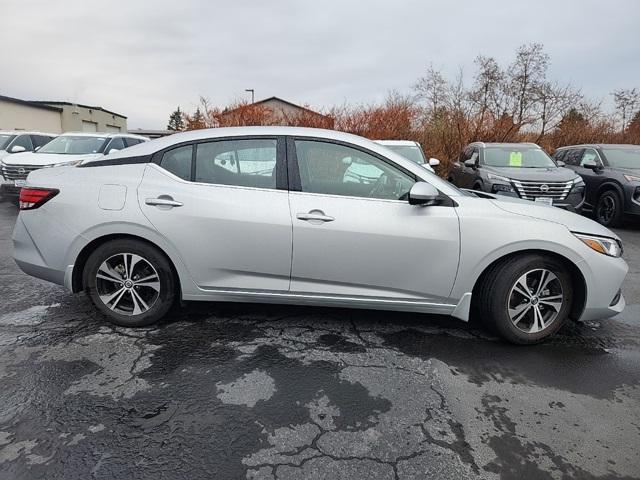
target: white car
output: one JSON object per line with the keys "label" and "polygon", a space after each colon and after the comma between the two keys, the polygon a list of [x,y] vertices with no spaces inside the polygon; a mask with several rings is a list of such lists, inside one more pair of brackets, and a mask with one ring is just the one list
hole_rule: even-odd
{"label": "white car", "polygon": [[620,289],[628,268],[622,256],[622,242],[613,232],[593,221],[570,212],[524,200],[465,192],[402,156],[364,138],[335,131],[286,127],[238,127],[190,131],[161,138],[77,167],[43,169],[30,174],[20,193],[20,211],[13,234],[14,258],[23,272],[67,287],[72,292],[86,291],[98,310],[117,325],[138,326],[151,324],[164,316],[177,299],[279,303],[387,309],[446,314],[466,321],[472,312],[513,343],[537,343],[558,330],[568,318],[591,321],[617,315],[626,305]]}
{"label": "white car", "polygon": [[49,142],[57,136],[56,134],[32,131],[0,131],[0,160],[12,154],[24,152],[31,152],[37,150],[44,145]]}
{"label": "white car", "polygon": [[419,142],[404,140],[375,140],[375,142],[391,150],[420,165],[430,171],[434,172],[434,167],[440,165],[440,161],[435,158],[431,158],[427,161],[423,150]]}
{"label": "white car", "polygon": [[112,133],[65,133],[53,139],[34,152],[15,153],[0,160],[0,172],[2,176],[2,182],[0,186],[0,196],[5,197],[17,197],[29,173],[39,169],[57,166],[70,166],[77,165],[83,162],[101,158],[109,154],[149,140],[145,137],[135,135]]}

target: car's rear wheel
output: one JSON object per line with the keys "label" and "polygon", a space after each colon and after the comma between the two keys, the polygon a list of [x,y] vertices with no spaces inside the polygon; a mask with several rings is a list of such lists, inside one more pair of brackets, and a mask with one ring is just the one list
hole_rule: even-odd
{"label": "car's rear wheel", "polygon": [[137,240],[122,239],[108,242],[97,248],[89,257],[86,263],[83,276],[85,290],[98,310],[106,316],[112,323],[123,326],[146,326],[154,323],[163,317],[173,305],[176,294],[176,281],[169,261],[157,248]]}
{"label": "car's rear wheel", "polygon": [[596,220],[601,224],[608,227],[614,227],[619,225],[622,215],[622,202],[616,191],[608,190],[601,194],[596,204],[595,215]]}
{"label": "car's rear wheel", "polygon": [[559,330],[568,318],[573,300],[573,286],[570,275],[563,263],[551,257],[535,254],[529,254],[518,257],[512,257],[493,266],[486,274],[478,290],[475,294],[476,311],[485,324],[508,341],[519,344],[533,344],[542,341]]}

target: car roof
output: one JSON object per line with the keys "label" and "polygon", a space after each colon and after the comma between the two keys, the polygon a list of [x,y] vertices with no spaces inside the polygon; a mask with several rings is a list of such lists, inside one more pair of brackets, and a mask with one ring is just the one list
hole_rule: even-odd
{"label": "car roof", "polygon": [[66,132],[57,136],[78,136],[97,137],[112,138],[117,137],[136,138],[144,140],[149,140],[148,137],[133,134],[123,133],[99,132]]}
{"label": "car roof", "polygon": [[574,148],[603,148],[612,147],[618,149],[636,149],[640,148],[640,145],[628,144],[613,144],[595,143],[593,144],[582,144],[565,146],[557,148],[557,150],[560,150]]}
{"label": "car roof", "polygon": [[374,142],[382,145],[393,146],[415,146],[419,147],[421,145],[417,142],[408,140],[374,140]]}
{"label": "car roof", "polygon": [[468,146],[493,147],[520,148],[524,147],[541,149],[541,147],[535,143],[529,142],[473,142]]}
{"label": "car roof", "polygon": [[20,134],[39,135],[55,137],[59,136],[59,134],[53,133],[44,132],[36,131],[12,130],[6,130],[4,131],[0,130],[0,134],[5,134],[16,135]]}
{"label": "car roof", "polygon": [[[229,137],[254,136],[287,136],[316,138],[347,142],[370,149],[374,149],[376,144],[368,139],[352,134],[332,130],[302,127],[276,126],[250,126],[246,127],[226,127],[195,130],[176,133],[172,135],[151,140],[110,155],[110,158],[128,157],[133,154],[142,156],[152,154],[165,148],[187,142],[210,139]],[[379,148],[384,148],[381,144]]]}

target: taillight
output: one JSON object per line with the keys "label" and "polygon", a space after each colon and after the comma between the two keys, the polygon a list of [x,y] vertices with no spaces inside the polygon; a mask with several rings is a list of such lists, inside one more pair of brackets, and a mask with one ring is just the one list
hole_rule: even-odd
{"label": "taillight", "polygon": [[24,187],[20,189],[19,200],[19,206],[20,210],[29,210],[38,208],[55,196],[59,193],[59,189],[39,188]]}

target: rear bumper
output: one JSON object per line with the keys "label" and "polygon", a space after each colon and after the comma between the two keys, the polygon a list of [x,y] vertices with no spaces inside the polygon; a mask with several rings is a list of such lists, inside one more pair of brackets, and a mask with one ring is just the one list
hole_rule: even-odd
{"label": "rear bumper", "polygon": [[65,275],[65,271],[48,265],[39,249],[32,238],[24,224],[22,218],[18,215],[13,233],[14,259],[19,268],[26,274],[60,285],[64,285]]}

